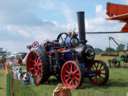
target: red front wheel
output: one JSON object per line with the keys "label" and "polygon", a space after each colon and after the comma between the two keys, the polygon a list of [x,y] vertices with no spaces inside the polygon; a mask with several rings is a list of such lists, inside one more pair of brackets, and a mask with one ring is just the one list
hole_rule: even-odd
{"label": "red front wheel", "polygon": [[81,75],[81,71],[78,65],[75,61],[68,61],[65,63],[64,64],[62,67],[61,72],[61,80],[64,85],[70,89],[74,89],[78,87],[79,87],[80,84],[82,79],[80,78],[82,78]]}

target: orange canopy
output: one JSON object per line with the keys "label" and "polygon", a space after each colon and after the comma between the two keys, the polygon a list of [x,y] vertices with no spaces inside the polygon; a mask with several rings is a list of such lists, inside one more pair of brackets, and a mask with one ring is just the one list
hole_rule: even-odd
{"label": "orange canopy", "polygon": [[107,19],[112,20],[118,20],[122,22],[125,22],[126,23],[124,27],[123,27],[121,31],[124,32],[128,32],[128,5],[116,4],[111,3],[107,3],[107,15],[110,17]]}

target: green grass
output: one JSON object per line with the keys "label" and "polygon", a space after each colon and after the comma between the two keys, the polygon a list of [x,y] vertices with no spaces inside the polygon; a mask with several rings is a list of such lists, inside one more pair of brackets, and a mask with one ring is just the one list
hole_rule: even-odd
{"label": "green grass", "polygon": [[12,92],[13,88],[12,90],[13,83],[12,85],[13,77],[12,72],[9,72],[6,77],[7,78],[6,81],[6,96],[13,96],[10,94],[14,94],[12,93],[13,91]]}
{"label": "green grass", "polygon": [[6,96],[6,73],[5,75],[4,70],[1,69],[0,72],[0,96]]}
{"label": "green grass", "polygon": [[[86,79],[85,81],[80,88],[72,91],[72,96],[126,96],[126,94],[128,91],[128,69],[124,68],[125,69],[122,68],[118,69],[110,69],[110,79],[108,83],[104,86],[97,86],[91,85]],[[47,85],[45,84],[42,85],[37,87],[33,85],[24,85],[19,81],[15,80],[14,85],[15,96],[52,96],[52,93],[55,87],[56,87],[56,83],[52,83]]]}

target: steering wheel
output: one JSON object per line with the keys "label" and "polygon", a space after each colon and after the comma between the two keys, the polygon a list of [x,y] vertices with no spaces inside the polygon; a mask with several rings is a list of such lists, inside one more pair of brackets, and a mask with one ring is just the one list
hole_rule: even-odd
{"label": "steering wheel", "polygon": [[61,44],[63,45],[61,46],[66,46],[66,40],[69,36],[68,33],[60,33],[57,38],[57,41]]}

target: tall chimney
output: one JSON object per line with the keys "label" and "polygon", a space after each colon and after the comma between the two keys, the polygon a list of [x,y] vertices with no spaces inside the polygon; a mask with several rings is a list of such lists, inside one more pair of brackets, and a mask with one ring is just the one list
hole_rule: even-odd
{"label": "tall chimney", "polygon": [[86,36],[85,27],[84,16],[84,12],[82,11],[78,12],[77,11],[78,23],[78,27],[79,31],[78,29],[79,33],[79,38],[81,42],[81,43],[85,44],[86,42]]}

